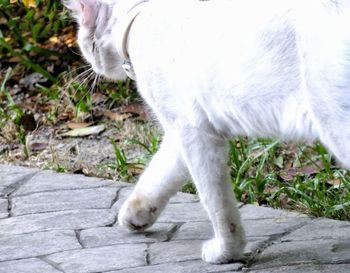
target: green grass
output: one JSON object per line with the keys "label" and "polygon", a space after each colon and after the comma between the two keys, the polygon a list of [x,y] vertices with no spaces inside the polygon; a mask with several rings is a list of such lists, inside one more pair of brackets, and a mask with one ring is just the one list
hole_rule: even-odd
{"label": "green grass", "polygon": [[[323,146],[318,143],[313,146],[300,145],[292,148],[285,144],[263,139],[248,140],[240,138],[231,142],[230,161],[232,181],[236,195],[240,201],[257,204],[296,210],[317,216],[322,216],[337,219],[346,220],[350,220],[350,176],[349,172],[334,165],[330,156],[326,151]],[[288,177],[284,173],[290,173]]]}

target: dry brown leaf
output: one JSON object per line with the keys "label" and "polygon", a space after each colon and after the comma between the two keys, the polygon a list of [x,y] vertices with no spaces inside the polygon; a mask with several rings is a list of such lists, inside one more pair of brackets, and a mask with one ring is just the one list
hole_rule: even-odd
{"label": "dry brown leaf", "polygon": [[128,118],[132,116],[132,114],[128,113],[123,113],[113,112],[108,110],[104,112],[104,115],[110,119],[114,121],[123,121]]}
{"label": "dry brown leaf", "polygon": [[70,129],[74,129],[83,128],[90,127],[88,126],[92,125],[92,123],[78,122],[70,122],[66,124],[66,127]]}
{"label": "dry brown leaf", "polygon": [[324,169],[324,166],[321,160],[312,164],[306,165],[300,168],[291,168],[283,170],[280,171],[279,176],[285,181],[292,181],[295,177],[300,176],[304,176],[311,175],[315,174]]}
{"label": "dry brown leaf", "polygon": [[140,120],[146,121],[148,120],[148,116],[146,110],[145,111],[145,106],[141,103],[131,103],[127,105],[122,107],[121,110],[121,112],[125,113],[129,113],[138,115]]}
{"label": "dry brown leaf", "polygon": [[34,0],[23,0],[23,4],[28,8],[31,7],[35,8],[36,6],[36,1]]}
{"label": "dry brown leaf", "polygon": [[48,142],[32,142],[34,143],[30,143],[29,147],[31,152],[36,152],[40,151],[45,150],[48,145]]}
{"label": "dry brown leaf", "polygon": [[335,178],[337,179],[334,179],[327,181],[327,185],[328,184],[336,188],[338,188],[341,184],[341,179],[339,178]]}

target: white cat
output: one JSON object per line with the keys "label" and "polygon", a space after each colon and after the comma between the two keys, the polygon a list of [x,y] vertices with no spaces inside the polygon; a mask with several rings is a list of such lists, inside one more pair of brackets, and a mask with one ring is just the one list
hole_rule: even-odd
{"label": "white cat", "polygon": [[68,0],[67,6],[72,9],[79,23],[79,43],[84,56],[96,72],[114,80],[127,78],[124,69],[137,79],[138,90],[157,116],[164,130],[164,139],[159,150],[140,179],[134,191],[122,208],[119,215],[119,223],[131,230],[143,230],[152,225],[166,205],[170,197],[176,193],[187,179],[192,178],[213,226],[215,237],[203,245],[202,254],[204,260],[211,263],[224,263],[241,258],[246,242],[244,232],[229,179],[227,138],[238,135],[270,137],[295,140],[302,139],[312,140],[319,139],[346,167],[350,166],[350,0],[212,0],[208,1],[188,0],[108,0]]}

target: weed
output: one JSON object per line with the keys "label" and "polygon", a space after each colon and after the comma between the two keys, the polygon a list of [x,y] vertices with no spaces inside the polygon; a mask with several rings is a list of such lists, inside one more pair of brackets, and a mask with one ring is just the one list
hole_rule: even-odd
{"label": "weed", "polygon": [[6,83],[9,79],[11,77],[12,69],[8,68],[5,76],[0,88],[0,97],[6,97],[5,104],[1,103],[0,106],[1,111],[0,112],[1,123],[12,122],[15,126],[17,134],[17,138],[22,146],[23,148],[23,153],[26,159],[28,156],[28,151],[26,147],[26,133],[22,125],[22,119],[24,115],[24,111],[14,101],[10,93],[6,88]]}
{"label": "weed", "polygon": [[[231,149],[230,154],[231,160],[232,182],[234,186],[235,192],[239,200],[246,202],[298,210],[310,214],[338,219],[350,219],[350,181],[349,172],[333,166],[331,158],[322,145],[318,143],[311,147],[306,145],[299,145],[295,150],[291,149],[287,159],[283,160],[283,151],[286,151],[286,147],[280,143],[263,139],[251,140],[250,141],[241,138],[231,141]],[[289,178],[282,179],[281,173],[285,171],[293,173]],[[285,170],[282,168],[290,168]]]}

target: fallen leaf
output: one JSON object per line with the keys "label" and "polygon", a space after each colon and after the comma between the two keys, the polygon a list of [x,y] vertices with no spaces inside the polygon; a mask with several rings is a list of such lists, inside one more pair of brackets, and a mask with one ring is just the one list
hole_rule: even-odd
{"label": "fallen leaf", "polygon": [[36,83],[42,83],[47,82],[47,79],[42,75],[39,73],[35,72],[31,74],[30,74],[22,79],[20,80],[20,84],[29,89],[29,90],[33,90],[35,89],[34,86]]}
{"label": "fallen leaf", "polygon": [[88,127],[92,125],[92,123],[78,122],[70,122],[66,124],[67,128],[71,129],[75,129],[84,128]]}
{"label": "fallen leaf", "polygon": [[93,126],[84,128],[77,128],[62,134],[59,136],[66,137],[79,137],[83,136],[96,135],[100,133],[105,130],[105,126],[103,125],[95,125],[97,126]]}
{"label": "fallen leaf", "polygon": [[28,8],[31,7],[35,8],[36,6],[36,1],[34,0],[23,0],[23,4]]}
{"label": "fallen leaf", "polygon": [[49,38],[49,41],[52,43],[56,44],[60,41],[59,40],[57,36],[53,36]]}
{"label": "fallen leaf", "polygon": [[35,152],[45,150],[48,145],[48,142],[32,142],[34,143],[30,143],[29,147],[31,151]]}
{"label": "fallen leaf", "polygon": [[140,120],[146,121],[148,120],[148,116],[146,111],[145,108],[144,104],[140,103],[131,103],[127,105],[122,107],[120,111],[120,112],[125,113],[129,113],[138,115]]}
{"label": "fallen leaf", "polygon": [[335,188],[339,188],[341,184],[341,179],[339,178],[335,178],[337,179],[334,179],[327,181],[327,185],[328,184],[334,187]]}
{"label": "fallen leaf", "polygon": [[132,116],[130,113],[123,113],[113,112],[108,110],[104,112],[104,115],[110,119],[114,121],[123,121],[128,118]]}
{"label": "fallen leaf", "polygon": [[138,164],[134,163],[136,164],[129,164],[128,166],[128,170],[134,175],[141,175],[139,174],[143,173],[144,169],[144,165],[140,164]]}
{"label": "fallen leaf", "polygon": [[324,169],[324,166],[321,160],[312,164],[306,165],[302,167],[298,168],[291,168],[279,171],[279,175],[283,180],[288,181],[292,181],[295,177],[300,176],[306,176],[316,174],[320,171]]}
{"label": "fallen leaf", "polygon": [[324,165],[322,161],[318,161],[313,164],[311,164],[304,166],[300,168],[298,168],[301,173],[305,175],[310,175],[315,174],[324,169]]}

